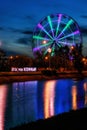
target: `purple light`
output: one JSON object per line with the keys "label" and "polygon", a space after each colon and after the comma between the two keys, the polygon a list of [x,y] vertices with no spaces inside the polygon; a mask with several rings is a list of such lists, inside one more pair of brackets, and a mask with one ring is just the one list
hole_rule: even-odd
{"label": "purple light", "polygon": [[57,36],[60,23],[61,22],[62,14],[59,14],[57,27],[56,32],[56,36]]}
{"label": "purple light", "polygon": [[62,14],[59,14],[58,23],[60,23],[62,16]]}
{"label": "purple light", "polygon": [[52,36],[47,32],[43,26],[39,23],[37,26],[41,29],[53,40]]}
{"label": "purple light", "polygon": [[58,39],[61,40],[65,38],[72,37],[70,36],[76,35],[80,33],[79,30],[78,30],[74,32],[61,38]]}
{"label": "purple light", "polygon": [[74,32],[74,35],[77,34],[81,33],[78,31],[80,30],[78,30]]}
{"label": "purple light", "polygon": [[43,30],[44,29],[42,25],[39,23],[38,26],[40,28]]}

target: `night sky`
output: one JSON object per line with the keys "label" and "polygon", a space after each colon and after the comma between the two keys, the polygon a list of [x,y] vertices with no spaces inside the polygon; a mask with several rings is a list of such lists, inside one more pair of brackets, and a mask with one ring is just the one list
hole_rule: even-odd
{"label": "night sky", "polygon": [[77,22],[80,27],[82,33],[83,43],[83,55],[86,56],[87,54],[87,50],[86,52],[87,46],[87,0],[0,0],[0,48],[5,50],[7,53],[8,54],[22,54],[30,56],[32,56],[32,47],[31,43],[32,39],[33,31],[35,27],[39,22],[41,19],[51,14],[61,13],[66,14],[72,17]]}

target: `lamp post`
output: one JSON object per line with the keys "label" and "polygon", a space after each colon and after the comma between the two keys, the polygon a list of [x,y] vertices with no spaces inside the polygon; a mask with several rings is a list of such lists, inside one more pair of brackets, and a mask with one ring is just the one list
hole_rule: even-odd
{"label": "lamp post", "polygon": [[50,55],[52,50],[50,49],[52,48],[48,48],[49,58],[49,70],[50,68]]}

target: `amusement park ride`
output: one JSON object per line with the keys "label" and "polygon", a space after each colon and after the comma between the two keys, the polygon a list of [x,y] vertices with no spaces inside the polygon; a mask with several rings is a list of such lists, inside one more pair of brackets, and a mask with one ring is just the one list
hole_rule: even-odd
{"label": "amusement park ride", "polygon": [[[51,56],[55,56],[57,51],[61,48],[65,46],[68,46],[69,50],[72,46],[74,47],[78,46],[78,48],[82,46],[82,39],[80,29],[76,21],[71,17],[67,15],[63,14],[51,14],[53,15],[49,15],[42,19],[36,26],[34,30],[33,37],[33,53],[35,57],[36,57],[39,52],[43,57],[46,57],[49,52],[51,58]],[[50,69],[50,66],[49,67]]]}

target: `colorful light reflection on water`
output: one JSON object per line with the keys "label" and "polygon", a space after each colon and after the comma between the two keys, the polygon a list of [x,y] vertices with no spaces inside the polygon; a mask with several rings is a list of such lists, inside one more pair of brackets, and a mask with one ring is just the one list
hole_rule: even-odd
{"label": "colorful light reflection on water", "polygon": [[39,119],[49,118],[50,117],[64,112],[68,112],[72,109],[74,110],[79,109],[85,107],[87,107],[87,79],[78,80],[66,79],[61,79],[57,80],[39,81],[38,81],[16,82],[11,84],[4,85],[0,85],[0,130],[9,130],[9,128],[14,127],[21,124],[30,122],[35,121]]}
{"label": "colorful light reflection on water", "polygon": [[0,130],[4,130],[4,127],[5,117],[6,103],[7,92],[8,88],[7,85],[0,85]]}

